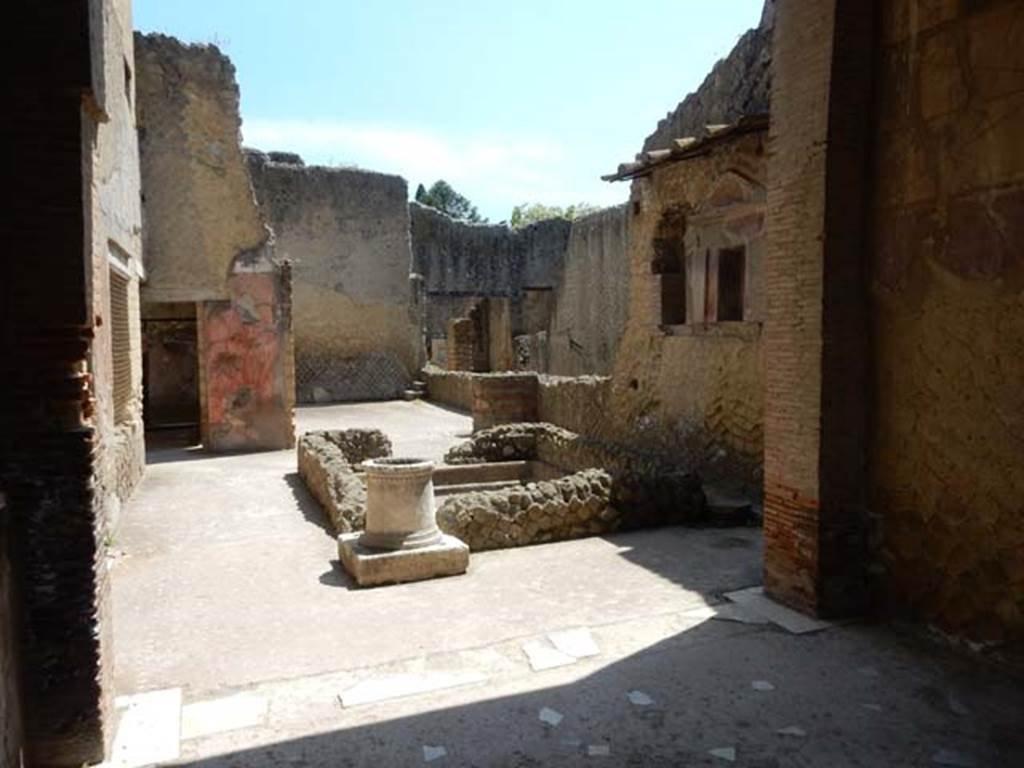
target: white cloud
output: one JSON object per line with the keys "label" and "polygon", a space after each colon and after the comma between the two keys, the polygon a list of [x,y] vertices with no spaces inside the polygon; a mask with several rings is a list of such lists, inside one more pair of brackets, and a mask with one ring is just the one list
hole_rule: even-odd
{"label": "white cloud", "polygon": [[579,161],[588,159],[574,157],[558,143],[542,137],[504,136],[473,136],[461,141],[439,135],[430,131],[364,123],[331,121],[247,119],[242,126],[245,144],[261,149],[298,152],[309,163],[350,165],[403,175],[413,185],[443,178],[476,203],[484,214],[495,220],[507,217],[513,205],[526,201],[565,205],[583,200],[597,204],[610,204],[625,199],[627,191],[599,182],[597,169],[581,168]]}

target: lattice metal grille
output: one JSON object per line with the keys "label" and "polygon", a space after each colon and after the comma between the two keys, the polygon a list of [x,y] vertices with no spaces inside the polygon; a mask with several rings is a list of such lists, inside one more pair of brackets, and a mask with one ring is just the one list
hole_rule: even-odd
{"label": "lattice metal grille", "polygon": [[115,422],[122,423],[128,420],[129,415],[128,411],[132,395],[132,378],[129,297],[129,280],[111,268],[110,275],[110,311],[112,354],[113,401]]}

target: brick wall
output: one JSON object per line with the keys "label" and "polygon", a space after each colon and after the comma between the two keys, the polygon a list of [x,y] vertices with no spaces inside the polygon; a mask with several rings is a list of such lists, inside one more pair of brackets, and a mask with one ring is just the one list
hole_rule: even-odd
{"label": "brick wall", "polygon": [[865,167],[870,91],[871,16],[857,3],[832,0],[805,2],[778,2],[773,59],[772,120],[770,134],[766,276],[768,312],[765,327],[766,380],[765,393],[765,586],[772,595],[803,610],[824,615],[856,612],[864,606],[865,517],[864,488],[867,356],[862,267],[865,217]]}
{"label": "brick wall", "polygon": [[124,61],[131,62],[130,9],[126,2],[80,0],[54,4],[19,3],[7,23],[30,53],[18,77],[5,79],[5,103],[17,119],[3,121],[2,139],[9,152],[11,177],[18,180],[18,193],[9,203],[6,245],[17,258],[4,259],[0,279],[3,345],[0,368],[8,393],[0,408],[0,483],[8,496],[13,536],[13,571],[22,605],[19,649],[27,761],[34,764],[75,765],[102,760],[109,735],[109,652],[108,589],[102,542],[120,494],[126,494],[141,468],[138,460],[141,436],[134,421],[114,426],[111,399],[109,329],[105,278],[109,271],[108,246],[111,239],[136,259],[138,183],[132,181],[131,160],[110,155],[134,134],[130,90],[124,87]]}
{"label": "brick wall", "polygon": [[[761,493],[763,372],[765,363],[761,324],[764,319],[763,266],[765,235],[766,130],[761,127],[738,134],[698,156],[661,166],[633,183],[629,213],[629,298],[627,324],[617,349],[605,431],[609,439],[625,447],[671,455],[679,467],[699,473],[711,483],[755,498]],[[746,256],[747,290],[742,322],[705,322],[705,263],[717,257],[718,249],[744,247]],[[668,320],[662,304],[671,300],[688,311]]]}
{"label": "brick wall", "polygon": [[510,374],[483,375],[473,377],[472,390],[472,409],[474,430],[483,429],[500,424],[522,422],[534,422],[538,420],[538,379],[536,374]]}

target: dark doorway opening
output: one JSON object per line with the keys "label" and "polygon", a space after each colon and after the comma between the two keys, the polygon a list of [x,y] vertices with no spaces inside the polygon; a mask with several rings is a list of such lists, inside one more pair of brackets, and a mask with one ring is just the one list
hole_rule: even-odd
{"label": "dark doorway opening", "polygon": [[199,442],[200,404],[199,400],[198,361],[199,357],[196,308],[194,303],[152,304],[144,306],[142,323],[143,347],[144,420],[148,447],[169,447],[173,445],[193,445]]}

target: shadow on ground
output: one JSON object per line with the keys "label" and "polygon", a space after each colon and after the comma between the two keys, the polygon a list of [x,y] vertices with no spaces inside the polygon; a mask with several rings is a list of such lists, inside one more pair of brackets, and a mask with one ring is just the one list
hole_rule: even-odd
{"label": "shadow on ground", "polygon": [[[446,755],[431,763],[438,766],[614,766],[706,766],[727,764],[709,750],[735,749],[737,766],[929,766],[947,760],[947,765],[1007,766],[1024,764],[1024,742],[1019,731],[1024,711],[1020,687],[961,658],[886,629],[866,627],[836,629],[813,635],[793,636],[777,630],[718,621],[708,621],[573,682],[489,699],[485,689],[475,689],[476,701],[367,724],[345,725],[342,720],[385,716],[395,702],[337,711],[339,723],[317,723],[321,732],[178,765],[212,768],[271,766],[391,766],[424,764],[424,747],[443,747]],[[537,714],[547,706],[565,717],[555,728],[541,722]],[[654,702],[642,707],[629,701],[630,692],[644,693]],[[772,690],[755,690],[752,681],[770,682]],[[534,682],[543,683],[545,673],[535,673]]]}

